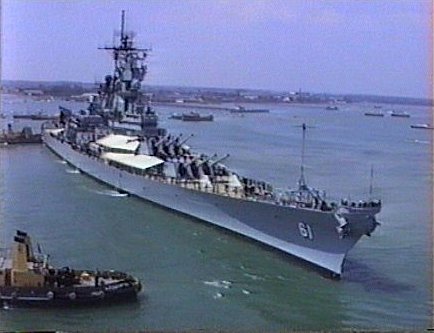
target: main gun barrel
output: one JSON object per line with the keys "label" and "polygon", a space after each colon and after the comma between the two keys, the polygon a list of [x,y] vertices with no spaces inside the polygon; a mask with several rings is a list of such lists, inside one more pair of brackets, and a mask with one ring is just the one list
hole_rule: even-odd
{"label": "main gun barrel", "polygon": [[195,135],[193,134],[192,134],[179,143],[180,146],[185,143],[191,138]]}
{"label": "main gun barrel", "polygon": [[230,157],[230,154],[228,154],[223,157],[211,163],[211,166],[215,165],[223,161],[229,157]]}

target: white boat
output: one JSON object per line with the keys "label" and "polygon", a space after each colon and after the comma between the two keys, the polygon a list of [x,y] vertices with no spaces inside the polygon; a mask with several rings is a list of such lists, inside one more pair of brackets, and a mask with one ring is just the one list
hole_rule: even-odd
{"label": "white boat", "polygon": [[430,130],[434,129],[434,127],[431,125],[424,123],[426,124],[418,124],[410,125],[411,128],[420,129],[430,129]]}
{"label": "white boat", "polygon": [[410,118],[410,114],[408,112],[404,112],[392,111],[390,115],[393,117],[408,118]]}
{"label": "white boat", "polygon": [[382,112],[374,112],[370,111],[372,112],[365,112],[364,115],[367,116],[380,117],[384,117],[384,113]]}

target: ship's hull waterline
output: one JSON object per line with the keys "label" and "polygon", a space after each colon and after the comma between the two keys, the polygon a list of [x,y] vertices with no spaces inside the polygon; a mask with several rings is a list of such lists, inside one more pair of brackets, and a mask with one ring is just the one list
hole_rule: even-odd
{"label": "ship's hull waterline", "polygon": [[365,217],[354,215],[349,222],[351,226],[351,233],[345,237],[341,237],[337,231],[338,223],[333,212],[296,208],[265,202],[246,200],[194,190],[148,178],[121,170],[107,164],[101,159],[89,156],[73,149],[66,142],[62,142],[45,132],[43,136],[44,142],[49,149],[66,161],[84,173],[108,185],[169,209],[182,213],[253,239],[313,264],[330,272],[336,277],[341,276],[343,263],[347,253],[367,230],[370,230],[372,222]]}

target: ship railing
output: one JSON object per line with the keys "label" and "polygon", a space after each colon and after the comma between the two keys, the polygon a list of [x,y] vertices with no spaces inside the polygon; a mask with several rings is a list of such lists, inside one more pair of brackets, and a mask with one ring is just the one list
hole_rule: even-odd
{"label": "ship railing", "polygon": [[294,190],[277,189],[273,197],[276,204],[290,207],[295,208],[300,208],[313,210],[320,211],[330,211],[334,210],[337,205],[333,202],[329,202],[322,196],[318,190],[306,187]]}
{"label": "ship railing", "polygon": [[355,211],[363,209],[365,211],[370,208],[381,207],[381,201],[374,201],[366,203],[361,202],[353,205],[351,202],[348,206],[339,205],[334,202],[328,202],[324,199],[317,197],[315,201],[313,196],[303,196],[307,193],[301,193],[297,191],[288,192],[279,195],[269,192],[262,192],[246,193],[243,189],[229,186],[227,181],[215,181],[211,183],[205,183],[198,179],[189,179],[170,177],[160,174],[155,171],[149,171],[140,175],[148,179],[165,183],[171,185],[176,185],[187,189],[210,193],[254,201],[259,201],[273,203],[285,206],[315,210],[320,211],[332,211],[336,210],[340,207],[349,207],[351,211]]}
{"label": "ship railing", "polygon": [[159,181],[164,183],[172,185],[176,185],[187,189],[216,194],[239,198],[245,198],[247,197],[244,192],[243,189],[235,187],[229,186],[227,182],[205,182],[198,179],[190,179],[169,177],[162,175],[157,172],[148,172],[143,175],[147,179]]}
{"label": "ship railing", "polygon": [[257,192],[250,194],[248,194],[241,188],[230,186],[228,182],[223,180],[211,182],[204,182],[199,179],[183,179],[165,176],[155,170],[148,170],[144,172],[136,172],[126,167],[120,167],[111,161],[102,161],[98,157],[91,154],[87,151],[79,148],[81,146],[75,146],[74,148],[79,152],[91,158],[95,158],[106,165],[132,174],[136,174],[148,179],[161,182],[172,185],[176,185],[187,189],[227,196],[231,197],[256,201],[274,202],[275,201],[273,193],[263,192]]}
{"label": "ship railing", "polygon": [[[140,175],[148,179],[159,181],[167,184],[174,185],[193,190],[209,193],[254,201],[259,201],[273,203],[278,205],[322,211],[336,211],[341,208],[345,208],[348,212],[359,213],[370,211],[377,212],[381,209],[381,200],[376,200],[353,202],[349,202],[344,199],[338,205],[334,202],[328,202],[319,195],[319,191],[312,189],[303,190],[281,191],[277,190],[276,193],[256,190],[251,193],[247,193],[244,189],[230,186],[228,182],[219,178],[219,180],[207,183],[203,182],[199,179],[183,179],[166,176],[155,170],[151,170],[144,172],[132,172],[132,170],[122,169],[110,162],[104,162],[106,165],[132,173]],[[94,156],[77,145],[73,148],[90,157],[98,159],[98,156]],[[0,258],[1,256],[1,248],[0,250]]]}
{"label": "ship railing", "polygon": [[[258,201],[272,203],[279,205],[324,211],[332,210],[334,205],[324,205],[320,206],[314,202],[313,198],[307,199],[305,198],[301,199],[294,196],[294,192],[285,192],[283,195],[265,191],[255,191],[252,193],[247,193],[244,189],[230,186],[228,182],[223,180],[205,183],[198,179],[185,179],[170,177],[164,175],[155,170],[148,170],[144,172],[134,172],[128,168],[121,168],[110,161],[101,161],[106,165],[129,173],[136,174],[148,179],[193,190],[247,200],[254,201]],[[99,160],[98,157],[93,155],[77,146],[75,148],[81,153],[91,158],[95,158]],[[320,201],[323,203],[326,201]]]}
{"label": "ship railing", "polygon": [[[255,191],[252,193],[246,193],[244,189],[230,186],[227,181],[222,180],[205,183],[198,179],[185,179],[170,177],[164,175],[155,170],[149,170],[145,172],[134,172],[126,168],[121,168],[110,161],[108,162],[104,162],[105,165],[134,174],[140,175],[147,179],[164,183],[171,185],[176,185],[187,189],[220,195],[228,196],[234,198],[244,199],[252,201],[259,201],[300,208],[324,210],[329,210],[324,208],[322,209],[315,206],[312,201],[306,200],[298,200],[290,196],[277,196],[274,193],[265,191]],[[99,160],[98,157],[76,147],[83,154]]]}
{"label": "ship railing", "polygon": [[367,201],[361,200],[357,202],[353,201],[349,201],[345,199],[341,199],[340,206],[352,209],[357,209],[374,208],[381,207],[382,203],[381,204],[381,200],[371,200]]}
{"label": "ship railing", "polygon": [[360,200],[359,202],[350,202],[345,200],[341,200],[341,201],[337,208],[337,212],[342,212],[348,214],[363,214],[374,215],[380,212],[382,207],[381,200],[374,200],[364,201]]}
{"label": "ship railing", "polygon": [[[120,167],[111,161],[105,162],[104,160],[104,164],[133,174],[137,174],[147,179],[161,182],[172,185],[176,185],[187,189],[210,193],[254,201],[259,201],[288,206],[311,209],[326,210],[325,208],[321,209],[314,204],[312,200],[302,200],[295,198],[287,193],[284,195],[276,195],[275,193],[267,191],[260,191],[259,188],[251,193],[248,193],[242,188],[230,186],[229,182],[221,179],[210,182],[203,182],[199,179],[192,179],[168,177],[155,170],[148,170],[144,172],[134,172],[128,168]],[[93,155],[77,146],[74,148],[91,158],[99,158]]]}

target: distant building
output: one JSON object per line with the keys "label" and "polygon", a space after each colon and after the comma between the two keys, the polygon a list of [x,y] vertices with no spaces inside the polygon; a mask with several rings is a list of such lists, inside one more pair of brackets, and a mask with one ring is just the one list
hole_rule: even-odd
{"label": "distant building", "polygon": [[259,97],[256,95],[244,95],[243,98],[249,100],[257,100]]}

